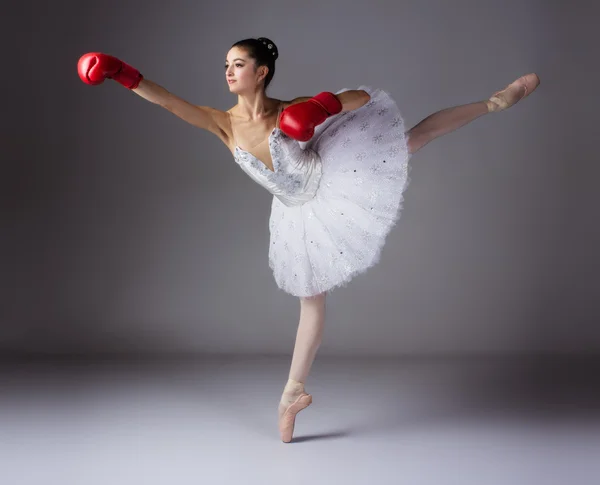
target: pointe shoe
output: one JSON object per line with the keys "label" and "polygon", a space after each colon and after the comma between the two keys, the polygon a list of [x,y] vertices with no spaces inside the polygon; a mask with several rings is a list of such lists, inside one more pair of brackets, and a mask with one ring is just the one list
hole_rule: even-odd
{"label": "pointe shoe", "polygon": [[290,405],[286,409],[279,419],[279,430],[282,441],[286,443],[291,442],[294,429],[296,416],[298,412],[309,406],[312,402],[312,395],[308,394],[302,394]]}
{"label": "pointe shoe", "polygon": [[498,111],[502,111],[512,106],[533,92],[540,83],[539,77],[534,73],[530,73],[519,78],[510,84],[504,89],[493,94],[486,103],[488,106],[488,112]]}

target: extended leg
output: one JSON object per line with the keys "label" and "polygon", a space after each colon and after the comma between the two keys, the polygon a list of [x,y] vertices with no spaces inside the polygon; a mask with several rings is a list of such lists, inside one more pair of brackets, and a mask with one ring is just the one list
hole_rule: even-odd
{"label": "extended leg", "polygon": [[493,94],[488,100],[476,102],[445,109],[432,114],[413,127],[407,132],[409,153],[414,153],[431,141],[457,129],[487,113],[504,110],[512,106],[535,90],[540,82],[537,74],[528,74],[516,80],[504,89]]}
{"label": "extended leg", "polygon": [[485,114],[489,113],[488,104],[484,101],[472,103],[444,109],[429,116],[416,125],[407,132],[409,153],[412,154],[436,138],[440,137],[457,129]]}

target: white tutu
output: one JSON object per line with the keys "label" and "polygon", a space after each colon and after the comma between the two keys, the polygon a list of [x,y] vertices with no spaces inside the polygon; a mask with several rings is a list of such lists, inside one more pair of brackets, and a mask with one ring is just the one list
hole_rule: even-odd
{"label": "white tutu", "polygon": [[310,141],[299,145],[318,153],[321,159],[321,176],[315,196],[301,205],[287,206],[277,197],[273,198],[270,220],[269,264],[278,286],[286,292],[299,297],[312,296],[347,284],[358,274],[378,263],[386,237],[400,216],[404,192],[409,182],[409,158],[404,122],[395,102],[386,91],[360,86],[371,95],[370,101],[359,109],[333,116],[317,127],[314,137]]}

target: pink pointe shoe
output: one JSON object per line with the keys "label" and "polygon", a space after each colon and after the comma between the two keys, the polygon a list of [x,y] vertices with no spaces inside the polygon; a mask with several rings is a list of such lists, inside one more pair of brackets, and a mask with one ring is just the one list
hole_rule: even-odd
{"label": "pink pointe shoe", "polygon": [[536,73],[530,73],[519,78],[510,84],[504,89],[493,94],[486,103],[487,103],[489,112],[498,111],[502,111],[512,106],[533,92],[541,82]]}
{"label": "pink pointe shoe", "polygon": [[291,442],[294,429],[296,416],[298,412],[309,406],[312,402],[312,395],[306,393],[299,396],[292,404],[287,407],[279,419],[279,431],[283,442],[287,443]]}

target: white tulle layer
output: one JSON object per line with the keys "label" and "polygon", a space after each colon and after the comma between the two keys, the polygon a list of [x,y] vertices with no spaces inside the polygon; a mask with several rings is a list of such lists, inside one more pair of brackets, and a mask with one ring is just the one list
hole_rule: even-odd
{"label": "white tulle layer", "polygon": [[378,263],[387,236],[400,217],[404,192],[409,183],[409,158],[404,122],[396,103],[386,91],[365,86],[359,86],[370,94],[371,100],[361,108],[332,117],[319,126],[314,136],[305,146],[318,152],[322,162],[322,175],[316,197],[300,206],[287,207],[274,196],[270,219],[270,232],[269,263],[278,286],[289,294],[300,297],[312,296],[347,284],[357,275]]}

